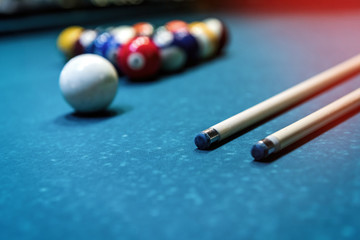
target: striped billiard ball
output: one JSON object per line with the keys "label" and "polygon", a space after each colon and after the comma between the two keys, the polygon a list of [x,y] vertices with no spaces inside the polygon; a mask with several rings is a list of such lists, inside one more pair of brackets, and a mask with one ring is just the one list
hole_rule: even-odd
{"label": "striped billiard ball", "polygon": [[227,43],[229,38],[227,28],[223,22],[218,19],[214,18],[208,18],[203,21],[208,27],[216,36],[218,40],[218,45],[216,51],[217,54],[219,54]]}
{"label": "striped billiard ball", "polygon": [[214,32],[210,30],[210,29],[205,23],[201,22],[194,22],[190,24],[189,25],[189,30],[192,35],[197,39],[199,45],[200,51],[200,59],[207,59],[214,56],[216,52],[218,44],[218,40]]}

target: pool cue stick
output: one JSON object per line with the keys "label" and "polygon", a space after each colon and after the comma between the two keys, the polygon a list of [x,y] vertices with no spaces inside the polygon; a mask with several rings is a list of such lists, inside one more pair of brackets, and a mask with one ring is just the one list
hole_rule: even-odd
{"label": "pool cue stick", "polygon": [[217,124],[199,133],[195,138],[195,144],[200,149],[207,149],[216,143],[225,139],[250,126],[303,101],[329,88],[346,80],[360,72],[360,54],[335,66],[288,89],[252,107]]}
{"label": "pool cue stick", "polygon": [[358,89],[348,94],[313,113],[282,129],[270,135],[256,143],[252,148],[251,153],[255,160],[260,160],[265,158],[271,154],[277,152],[299,140],[323,127],[331,122],[360,107],[360,87]]}

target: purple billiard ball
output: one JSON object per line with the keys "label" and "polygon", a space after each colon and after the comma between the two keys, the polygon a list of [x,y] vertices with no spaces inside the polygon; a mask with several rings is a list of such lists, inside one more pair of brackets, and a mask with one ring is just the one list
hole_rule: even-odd
{"label": "purple billiard ball", "polygon": [[176,31],[174,33],[175,40],[180,47],[186,52],[187,58],[187,63],[190,64],[196,63],[199,59],[199,54],[200,48],[199,50],[199,45],[196,39],[189,31],[185,29],[180,29],[182,30]]}
{"label": "purple billiard ball", "polygon": [[174,33],[170,31],[163,27],[158,29],[153,37],[153,41],[160,51],[161,63],[161,69],[168,72],[174,71],[178,71],[184,67],[187,60],[186,52],[179,44],[175,37]]}

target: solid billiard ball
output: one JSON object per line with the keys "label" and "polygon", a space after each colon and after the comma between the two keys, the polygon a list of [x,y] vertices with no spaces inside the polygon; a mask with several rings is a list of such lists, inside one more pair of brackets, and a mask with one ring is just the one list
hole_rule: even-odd
{"label": "solid billiard ball", "polygon": [[200,48],[197,39],[188,31],[183,29],[178,31],[174,32],[174,37],[178,45],[186,52],[187,58],[187,63],[190,64],[196,63],[197,60],[198,62],[200,52]]}
{"label": "solid billiard ball", "polygon": [[218,44],[217,51],[216,49],[217,54],[221,52],[221,51],[227,43],[229,38],[228,35],[228,31],[224,23],[221,21],[215,18],[208,18],[203,21],[213,33],[215,33],[216,36],[218,40]]}
{"label": "solid billiard ball", "polygon": [[77,111],[83,113],[91,113],[105,110],[111,103],[116,95],[118,83],[118,77],[115,69],[109,61],[100,56],[92,54],[83,54],[73,58],[66,64],[61,72],[59,79],[60,89],[66,101]]}
{"label": "solid billiard ball", "polygon": [[96,37],[96,38],[94,42],[94,49],[93,53],[101,56],[106,57],[106,52],[108,47],[109,39],[110,39],[112,35],[108,32],[104,32],[100,34]]}
{"label": "solid billiard ball", "polygon": [[121,46],[121,45],[117,39],[116,40],[115,36],[111,35],[107,42],[107,46],[104,53],[104,57],[117,67],[117,55]]}
{"label": "solid billiard ball", "polygon": [[168,72],[173,71],[177,71],[184,67],[187,59],[186,53],[183,48],[180,47],[179,43],[175,37],[174,33],[170,31],[163,27],[156,30],[156,32],[153,37],[153,41],[160,51],[161,61],[161,69]]}
{"label": "solid billiard ball", "polygon": [[205,23],[201,22],[195,22],[190,24],[189,25],[189,30],[192,35],[197,39],[199,45],[200,51],[200,58],[202,59],[206,59],[211,57],[215,55],[217,48],[218,44],[218,40],[215,34],[209,28]]}
{"label": "solid billiard ball", "polygon": [[79,38],[81,34],[84,30],[82,27],[78,26],[70,26],[72,27],[65,28],[59,35],[57,39],[57,46],[60,51],[68,58],[70,58],[74,56],[74,47],[76,42]]}
{"label": "solid billiard ball", "polygon": [[76,42],[75,45],[74,54],[77,55],[83,54],[86,53],[93,53],[94,51],[94,42],[98,35],[98,32],[94,30],[88,29],[82,32],[79,38]]}
{"label": "solid billiard ball", "polygon": [[140,36],[135,38],[126,44],[122,46],[119,51],[118,58],[118,62],[122,71],[126,75],[131,79],[137,80],[149,78],[153,77],[158,71],[160,67],[161,61],[159,50],[158,48],[150,38],[145,36]]}
{"label": "solid billiard ball", "polygon": [[106,60],[107,59],[117,68],[118,72],[119,73],[121,74],[122,72],[118,63],[118,55],[122,46],[121,42],[117,37],[117,35],[111,35],[111,36],[108,40],[107,47],[105,53],[104,52]]}
{"label": "solid billiard ball", "polygon": [[165,25],[165,28],[172,32],[183,31],[188,31],[188,24],[186,22],[179,20],[173,20],[169,22],[168,21]]}
{"label": "solid billiard ball", "polygon": [[135,30],[137,36],[146,36],[150,37],[152,36],[154,32],[154,28],[153,25],[147,22],[140,22],[134,25],[133,26],[133,27]]}

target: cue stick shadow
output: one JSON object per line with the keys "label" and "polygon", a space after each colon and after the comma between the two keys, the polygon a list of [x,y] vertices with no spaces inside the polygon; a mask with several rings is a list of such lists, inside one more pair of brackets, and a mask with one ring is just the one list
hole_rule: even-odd
{"label": "cue stick shadow", "polygon": [[270,116],[246,128],[227,138],[226,139],[212,145],[209,149],[201,150],[196,148],[196,150],[200,152],[207,151],[211,151],[216,149],[220,147],[249,132],[264,124],[269,121],[270,121],[287,112],[294,108],[298,107],[299,106],[313,98],[320,95],[336,86],[336,85],[340,85],[342,83],[346,80],[354,77],[359,74],[354,74],[342,79],[340,83],[335,83],[320,91],[311,95],[307,98],[297,103],[286,108],[281,111]]}
{"label": "cue stick shadow", "polygon": [[253,160],[251,164],[255,166],[261,167],[271,163],[286,155],[294,150],[311,141],[317,137],[328,131],[333,128],[349,119],[359,113],[360,113],[360,107],[353,110],[347,114],[331,122],[323,127],[294,143],[283,149],[278,152],[271,155],[265,159],[261,160]]}
{"label": "cue stick shadow", "polygon": [[127,106],[124,106],[120,107],[113,107],[107,110],[95,113],[82,113],[74,112],[68,113],[59,117],[55,119],[55,123],[59,125],[68,126],[80,126],[98,123],[124,114],[132,110],[132,107]]}

